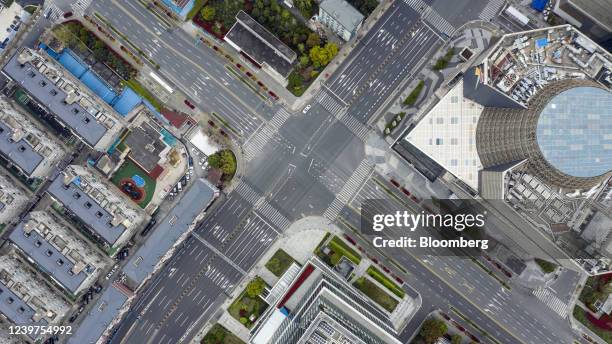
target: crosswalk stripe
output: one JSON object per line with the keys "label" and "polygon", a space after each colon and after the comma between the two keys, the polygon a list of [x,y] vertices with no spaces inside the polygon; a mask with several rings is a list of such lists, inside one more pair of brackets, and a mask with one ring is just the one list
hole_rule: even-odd
{"label": "crosswalk stripe", "polygon": [[492,19],[497,15],[498,15],[501,10],[504,6],[506,2],[506,0],[491,0],[483,10],[479,16],[482,20],[484,20],[488,21]]}
{"label": "crosswalk stripe", "polygon": [[340,120],[352,133],[363,141],[365,141],[369,133],[369,129],[362,123],[358,121],[355,117],[349,115],[347,116],[343,116]]}
{"label": "crosswalk stripe", "polygon": [[330,95],[326,92],[322,91],[317,95],[316,100],[320,104],[329,112],[335,117],[339,119],[343,117],[346,112],[346,107],[335,99]]}
{"label": "crosswalk stripe", "polygon": [[277,133],[280,128],[290,116],[289,112],[283,108],[280,108],[270,120],[248,139],[244,146],[245,148],[245,156],[247,161],[252,160],[266,145],[273,136]]}
{"label": "crosswalk stripe", "polygon": [[532,292],[534,296],[542,302],[549,308],[563,318],[566,318],[568,315],[568,305],[561,300],[555,295],[547,288],[538,288]]}
{"label": "crosswalk stripe", "polygon": [[75,14],[81,15],[85,13],[86,10],[90,5],[92,1],[93,0],[79,0],[79,1],[73,4],[72,5],[73,12],[75,12]]}
{"label": "crosswalk stripe", "polygon": [[369,176],[372,171],[372,165],[367,159],[363,159],[357,168],[344,185],[341,190],[324,213],[325,217],[331,220],[335,219],[354,194]]}
{"label": "crosswalk stripe", "polygon": [[279,232],[283,231],[284,229],[288,228],[291,222],[274,207],[266,201],[263,201],[256,210],[257,213],[270,221],[275,225],[276,225]]}
{"label": "crosswalk stripe", "polygon": [[487,4],[483,9],[479,15],[479,19],[483,20],[484,21],[489,21],[495,17],[499,12],[503,6],[505,2],[505,0],[490,0]]}
{"label": "crosswalk stripe", "polygon": [[418,12],[422,12],[429,7],[424,1],[420,0],[404,0],[405,3]]}
{"label": "crosswalk stripe", "polygon": [[430,24],[435,28],[446,35],[451,36],[456,29],[447,21],[442,17],[433,9],[429,8],[424,15],[423,19]]}
{"label": "crosswalk stripe", "polygon": [[237,193],[250,203],[253,204],[260,198],[260,195],[248,185],[244,182],[240,182],[235,189]]}

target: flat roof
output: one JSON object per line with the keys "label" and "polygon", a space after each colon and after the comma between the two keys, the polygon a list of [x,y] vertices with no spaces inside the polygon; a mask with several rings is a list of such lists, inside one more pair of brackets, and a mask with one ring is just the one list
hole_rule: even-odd
{"label": "flat roof", "polygon": [[544,157],[550,164],[563,173],[577,177],[593,177],[603,175],[612,169],[612,93],[599,87],[575,87],[562,92],[552,98],[540,114],[537,125],[536,134],[538,145]]}
{"label": "flat roof", "polygon": [[92,197],[87,194],[72,182],[67,185],[64,184],[62,174],[52,182],[47,191],[50,195],[59,201],[68,209],[77,216],[95,233],[107,242],[112,245],[116,242],[126,229],[122,223],[113,227],[110,223],[114,217],[105,209],[100,206]]}
{"label": "flat roof", "polygon": [[128,298],[128,297],[113,285],[110,285],[103,293],[94,306],[85,314],[85,318],[74,333],[69,339],[67,343],[72,344],[92,344],[97,342],[111,322],[119,313],[119,311]]}
{"label": "flat roof", "polygon": [[[6,74],[26,90],[33,97],[81,137],[88,144],[93,147],[107,133],[107,128],[102,124],[91,114],[86,111],[81,105],[76,102],[69,104],[65,104],[66,93],[45,76],[34,66],[30,63],[23,65],[19,64],[18,57],[21,51],[17,51],[3,68],[3,70]],[[52,95],[52,90],[55,90],[56,94]]]}
{"label": "flat roof", "polygon": [[345,0],[325,0],[319,4],[319,8],[327,13],[331,16],[345,28],[350,31],[353,32],[357,27],[364,19],[364,15],[362,14]]}
{"label": "flat roof", "polygon": [[246,28],[250,31],[261,41],[277,52],[277,54],[291,64],[297,58],[297,54],[277,37],[271,33],[263,26],[242,10],[236,15],[236,19]]}
{"label": "flat roof", "polygon": [[[11,322],[17,325],[35,325],[33,318],[36,312],[34,309],[27,304],[2,282],[0,282],[0,313],[4,314]],[[42,319],[36,323],[38,325],[46,325],[48,321]]]}
{"label": "flat roof", "polygon": [[156,227],[151,235],[145,242],[136,252],[125,266],[123,270],[130,279],[140,284],[148,275],[152,273],[154,267],[159,261],[159,257],[163,256],[186,231],[200,213],[205,210],[212,201],[218,191],[214,186],[204,179],[198,178],[178,202]]}
{"label": "flat roof", "polygon": [[154,128],[149,123],[145,121],[140,126],[133,128],[131,132],[127,137],[124,142],[130,149],[129,156],[148,172],[151,172],[157,165],[160,159],[159,155],[167,146],[161,137],[161,133]]}
{"label": "flat roof", "polygon": [[[46,272],[68,290],[74,294],[85,280],[87,276],[82,270],[77,274],[71,273],[74,265],[69,258],[64,255],[49,242],[36,230],[31,231],[27,237],[24,228],[27,219],[17,225],[8,238],[32,259],[40,268]],[[63,262],[61,265],[57,262],[60,260]]]}
{"label": "flat roof", "polygon": [[35,151],[31,145],[23,138],[18,141],[13,141],[11,138],[13,130],[8,125],[1,121],[0,122],[0,152],[10,160],[28,175],[31,175],[37,167],[44,159],[42,155]]}

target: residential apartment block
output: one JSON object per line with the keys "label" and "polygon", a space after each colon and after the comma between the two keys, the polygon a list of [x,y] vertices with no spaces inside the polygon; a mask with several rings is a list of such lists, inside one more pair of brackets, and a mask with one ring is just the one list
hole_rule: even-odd
{"label": "residential apartment block", "polygon": [[95,171],[86,167],[74,165],[70,165],[57,177],[49,187],[47,191],[52,198],[62,204],[64,208],[86,228],[88,232],[106,246],[115,248],[125,244],[142,223],[147,219],[147,215],[130,200],[123,196],[122,192]]}
{"label": "residential apartment block", "polygon": [[16,219],[25,208],[29,200],[29,197],[26,191],[18,185],[16,181],[6,174],[8,172],[0,167],[0,224],[7,224]]}
{"label": "residential apartment block", "polygon": [[[60,324],[70,308],[69,303],[65,300],[44,281],[29,264],[14,252],[11,252],[0,256],[0,312],[10,323],[18,325],[56,325]],[[31,335],[30,339],[35,340],[37,335]]]}
{"label": "residential apartment block", "polygon": [[27,177],[34,177],[43,178],[48,176],[66,152],[58,141],[53,137],[38,127],[38,124],[10,104],[7,99],[0,97],[0,154],[21,170]]}
{"label": "residential apartment block", "polygon": [[103,101],[90,93],[84,85],[76,79],[58,63],[49,56],[42,52],[38,52],[28,48],[24,48],[13,56],[3,68],[3,73],[24,89],[27,93],[59,121],[65,125],[75,135],[88,145],[97,150],[106,150],[114,141],[124,126],[123,120]]}
{"label": "residential apartment block", "polygon": [[70,228],[53,214],[42,211],[32,211],[26,219],[17,225],[9,237],[12,243],[36,266],[45,273],[59,285],[74,295],[91,286],[100,275],[103,269],[110,264],[110,260],[89,243],[79,237],[75,230]]}
{"label": "residential apartment block", "polygon": [[325,0],[319,4],[319,12],[317,20],[333,31],[345,41],[349,41],[357,32],[361,26],[364,19],[363,15],[346,1],[344,0]]}

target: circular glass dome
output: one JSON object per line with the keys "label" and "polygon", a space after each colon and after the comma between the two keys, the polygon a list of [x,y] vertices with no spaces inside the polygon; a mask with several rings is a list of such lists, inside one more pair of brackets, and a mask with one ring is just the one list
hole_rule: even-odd
{"label": "circular glass dome", "polygon": [[561,172],[574,177],[595,177],[604,174],[612,169],[612,93],[596,87],[577,87],[564,91],[552,98],[541,113],[538,120],[536,132],[538,145],[546,160],[553,166]]}

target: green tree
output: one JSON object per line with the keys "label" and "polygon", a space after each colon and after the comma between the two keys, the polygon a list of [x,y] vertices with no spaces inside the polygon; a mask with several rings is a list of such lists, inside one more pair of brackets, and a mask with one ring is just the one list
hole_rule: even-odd
{"label": "green tree", "polygon": [[293,72],[289,75],[288,80],[288,84],[287,89],[296,91],[298,90],[302,87],[304,83],[304,79],[300,74],[296,72]]}
{"label": "green tree", "polygon": [[338,47],[334,43],[328,42],[324,47],[316,46],[312,47],[309,53],[309,56],[315,67],[321,66],[322,67],[327,65],[331,61],[338,51]]}
{"label": "green tree", "polygon": [[447,330],[448,330],[447,326],[443,321],[435,319],[427,319],[423,324],[420,331],[420,334],[423,338],[426,344],[432,344],[436,342],[439,338],[446,334]]}
{"label": "green tree", "polygon": [[310,48],[321,45],[320,44],[320,37],[317,33],[311,32],[308,36],[306,41],[306,45]]}
{"label": "green tree", "polygon": [[451,336],[451,344],[461,344],[462,340],[462,338],[459,334],[455,334]]}
{"label": "green tree", "polygon": [[256,278],[249,282],[246,288],[246,292],[249,297],[254,298],[260,295],[264,290],[266,286],[266,285],[263,279],[259,277],[256,277]]}
{"label": "green tree", "polygon": [[216,11],[214,7],[207,5],[206,7],[205,5],[201,11],[201,14],[202,18],[206,21],[212,21],[215,17]]}
{"label": "green tree", "polygon": [[266,265],[269,270],[274,273],[280,271],[281,267],[281,263],[279,259],[275,257],[276,258],[272,258]]}
{"label": "green tree", "polygon": [[314,15],[314,11],[313,0],[294,0],[294,4],[298,9],[302,15],[305,19],[308,19]]}
{"label": "green tree", "polygon": [[221,158],[219,154],[218,153],[214,153],[216,154],[209,155],[207,159],[209,166],[213,167],[214,168],[219,168],[221,165]]}
{"label": "green tree", "polygon": [[301,67],[306,67],[310,62],[310,60],[308,56],[306,55],[301,55],[299,61]]}

